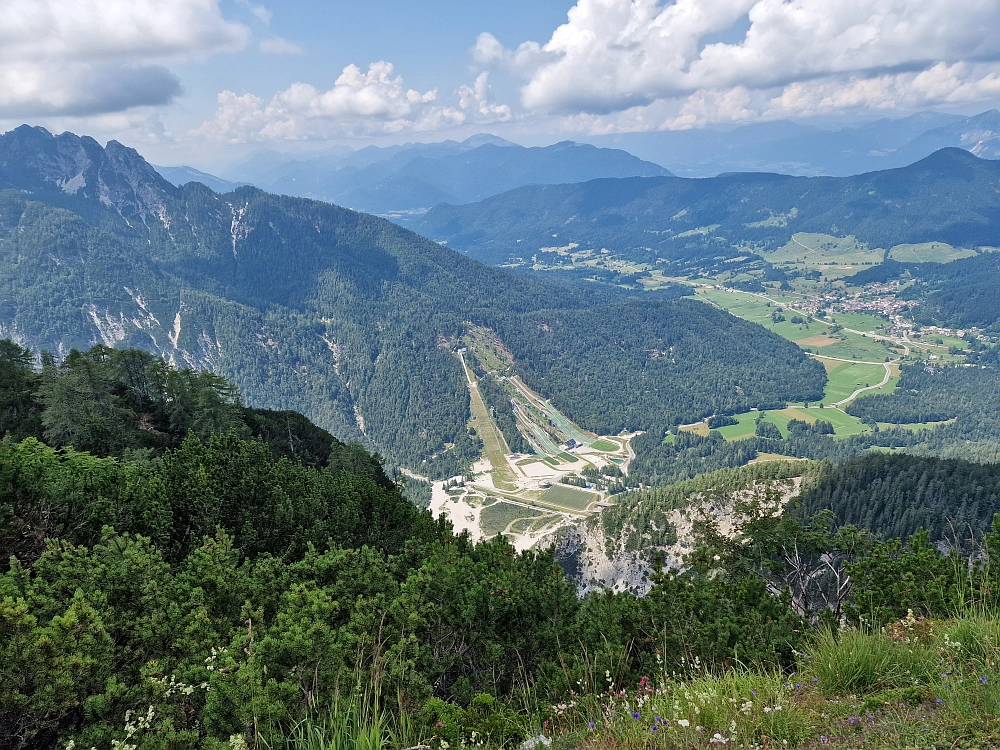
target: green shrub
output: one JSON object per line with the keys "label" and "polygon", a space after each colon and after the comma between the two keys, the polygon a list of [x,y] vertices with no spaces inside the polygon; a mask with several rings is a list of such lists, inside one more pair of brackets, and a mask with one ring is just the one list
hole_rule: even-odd
{"label": "green shrub", "polygon": [[439,747],[454,746],[485,744],[493,746],[505,746],[516,742],[523,738],[522,724],[517,714],[507,707],[497,702],[491,694],[479,693],[474,696],[467,710],[456,704],[436,698],[430,699],[421,710],[419,725],[424,736],[436,740]]}

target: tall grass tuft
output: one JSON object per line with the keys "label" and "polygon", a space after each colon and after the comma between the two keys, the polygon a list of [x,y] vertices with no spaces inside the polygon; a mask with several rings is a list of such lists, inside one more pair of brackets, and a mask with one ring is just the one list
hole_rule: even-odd
{"label": "tall grass tuft", "polygon": [[826,696],[862,694],[897,688],[928,684],[937,670],[938,656],[935,650],[924,643],[894,641],[881,632],[858,630],[835,631],[825,628],[804,655],[803,671],[810,678],[815,679],[821,692]]}
{"label": "tall grass tuft", "polygon": [[383,750],[390,747],[399,748],[415,744],[412,729],[404,715],[398,718],[381,706],[378,698],[362,693],[345,697],[337,692],[326,708],[315,706],[308,716],[292,725],[285,734],[285,750]]}

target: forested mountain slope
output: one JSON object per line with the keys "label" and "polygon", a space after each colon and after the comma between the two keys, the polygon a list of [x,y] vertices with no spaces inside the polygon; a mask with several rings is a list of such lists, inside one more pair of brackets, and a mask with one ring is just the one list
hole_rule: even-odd
{"label": "forested mountain slope", "polygon": [[997,244],[1000,236],[1000,162],[981,159],[961,149],[947,147],[907,167],[841,178],[825,177],[810,178],[758,173],[733,173],[707,179],[664,177],[596,180],[580,184],[523,187],[467,206],[438,205],[413,227],[422,234],[491,264],[501,264],[512,258],[530,259],[540,248],[578,243],[581,249],[608,249],[617,254],[648,260],[659,258],[680,263],[722,256],[736,257],[747,250],[764,253],[787,244],[796,232],[813,232],[839,236],[852,235],[874,247],[890,247],[897,244],[939,241],[962,247]]}
{"label": "forested mountain slope", "polygon": [[[996,606],[998,532],[977,538],[981,551],[969,558],[941,555],[924,534],[883,541],[849,525],[837,528],[828,509],[804,520],[783,503],[798,482],[825,472],[834,487],[844,474],[820,465],[764,464],[708,476],[670,488],[632,494],[602,521],[645,568],[644,595],[603,593],[579,599],[550,551],[517,552],[502,536],[477,544],[407,501],[370,453],[336,441],[299,415],[243,411],[233,385],[216,376],[171,368],[148,352],[97,347],[34,371],[30,352],[0,340],[0,418],[22,436],[42,424],[44,439],[0,440],[0,557],[10,562],[0,577],[0,747],[13,749],[100,748],[380,747],[449,746],[511,750],[543,731],[554,743],[595,736],[597,727],[626,738],[625,748],[649,747],[650,726],[667,736],[667,747],[733,745],[721,732],[753,745],[829,745],[829,731],[851,732],[865,709],[876,747],[886,746],[874,717],[891,716],[895,729],[920,717],[920,736],[942,737],[934,746],[992,746],[994,712],[968,709],[997,704],[995,657],[995,622],[982,616]],[[990,471],[930,461],[912,471],[861,470],[860,476],[891,476],[913,488],[924,475],[945,480],[952,498],[964,489],[994,503]],[[79,442],[55,428],[75,419],[79,426],[113,425],[128,439],[110,456],[78,451]],[[930,645],[886,638],[927,622],[944,635]],[[856,678],[858,637],[866,653],[887,653],[866,678]],[[684,534],[683,559],[652,555]],[[900,699],[936,706],[924,715],[919,704],[896,712]],[[254,431],[259,419],[290,439]],[[835,643],[827,634],[843,618],[848,624]],[[956,623],[946,619],[964,606],[970,614]]]}
{"label": "forested mountain slope", "polygon": [[[823,370],[786,341],[720,311],[699,308],[695,324],[670,300],[634,306],[598,292],[547,287],[485,266],[379,218],[309,200],[270,195],[247,186],[221,196],[194,182],[178,189],[161,178],[135,151],[111,142],[105,150],[91,140],[24,126],[0,138],[0,184],[12,189],[0,192],[0,335],[59,354],[97,344],[141,347],[177,363],[211,370],[232,379],[252,406],[299,410],[343,440],[361,439],[390,459],[440,476],[459,472],[479,450],[467,430],[468,394],[460,363],[450,350],[467,321],[504,331],[516,363],[528,376],[537,371],[539,388],[585,427],[610,424],[644,430],[658,413],[696,420],[714,412],[720,403],[714,393],[675,387],[679,381],[708,383],[725,369],[724,406],[742,408],[817,397],[826,379]],[[630,332],[640,320],[671,321],[668,329],[621,337],[617,367],[628,371],[628,378],[609,377],[611,362],[600,352],[611,324]],[[734,362],[723,346],[693,347],[693,341],[742,341],[746,356]],[[640,385],[644,393],[642,410],[620,411]],[[559,311],[560,323],[554,327],[538,317],[540,310]],[[675,368],[670,347],[689,354]]]}

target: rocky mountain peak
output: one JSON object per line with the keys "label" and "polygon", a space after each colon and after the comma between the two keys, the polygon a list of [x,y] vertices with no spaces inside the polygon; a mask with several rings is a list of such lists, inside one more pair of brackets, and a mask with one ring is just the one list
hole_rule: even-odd
{"label": "rocky mountain peak", "polygon": [[112,140],[104,148],[93,138],[67,133],[55,135],[43,128],[23,125],[0,136],[0,189],[16,189],[36,196],[45,201],[89,214],[114,212],[130,226],[164,220],[167,202],[178,190],[161,177],[137,151]]}

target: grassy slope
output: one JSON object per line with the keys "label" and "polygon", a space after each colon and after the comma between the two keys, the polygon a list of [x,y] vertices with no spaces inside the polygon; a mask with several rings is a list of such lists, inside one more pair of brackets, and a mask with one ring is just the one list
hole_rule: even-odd
{"label": "grassy slope", "polygon": [[653,748],[766,747],[817,747],[901,750],[915,748],[983,748],[1000,746],[1000,671],[1000,624],[995,615],[968,615],[944,622],[904,621],[894,627],[900,640],[891,639],[885,631],[821,632],[800,656],[796,669],[789,674],[763,672],[751,666],[718,674],[698,667],[687,680],[673,675],[654,676],[648,688],[613,684],[600,695],[583,695],[567,709],[557,709],[546,728],[555,739],[553,749],[584,747],[596,750]]}

